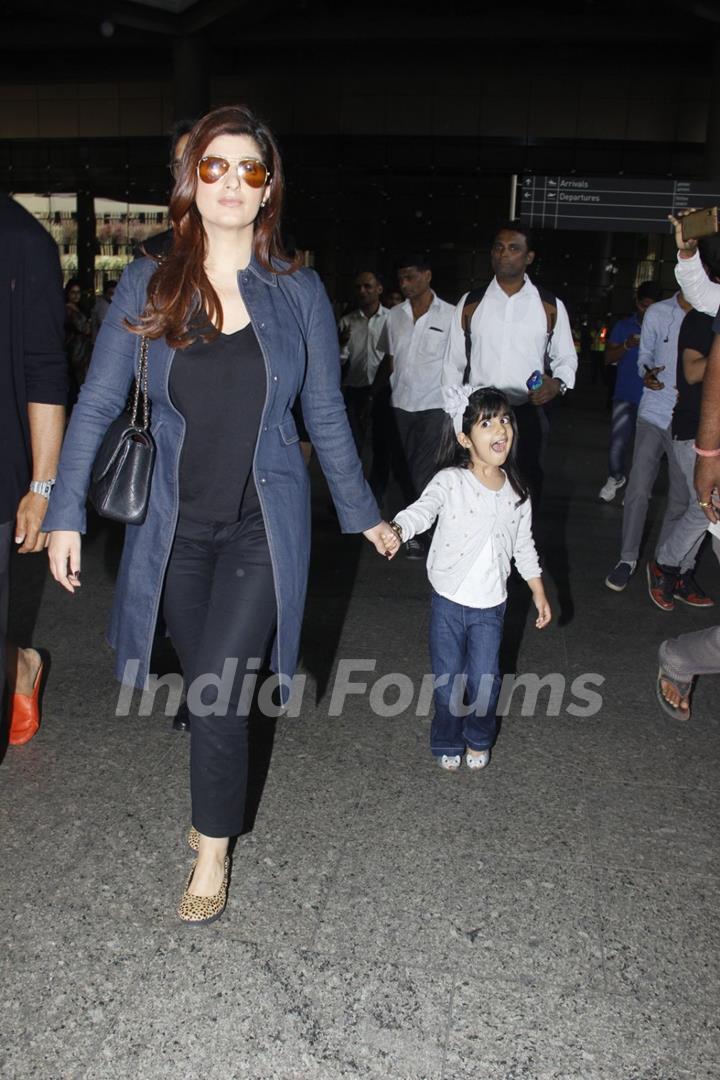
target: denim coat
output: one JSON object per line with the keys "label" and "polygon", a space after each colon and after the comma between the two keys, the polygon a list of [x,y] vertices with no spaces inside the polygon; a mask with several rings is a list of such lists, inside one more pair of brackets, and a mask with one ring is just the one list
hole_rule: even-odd
{"label": "denim coat", "polygon": [[[252,469],[263,512],[273,570],[278,622],[271,657],[272,670],[291,678],[296,668],[310,557],[310,497],[309,482],[291,409],[300,394],[305,423],[327,480],[343,532],[361,532],[379,523],[381,516],[363,474],[348,423],[341,391],[338,335],[328,298],[316,272],[304,268],[292,274],[277,274],[263,268],[254,260],[238,276],[238,284],[262,351],[266,372],[266,394]],[[163,338],[148,342],[148,378],[152,431],[157,449],[147,517],[141,526],[127,526],[107,638],[116,651],[116,672],[119,679],[141,687],[149,672],[150,656],[179,509],[179,464],[186,423],[170,400],[169,377],[174,351]],[[123,273],[96,342],[90,369],[71,417],[43,530],[86,531],[85,503],[93,461],[108,426],[124,408],[138,362],[140,339],[125,328],[125,320],[135,323],[145,306],[147,285],[156,263],[146,258],[131,263]]]}

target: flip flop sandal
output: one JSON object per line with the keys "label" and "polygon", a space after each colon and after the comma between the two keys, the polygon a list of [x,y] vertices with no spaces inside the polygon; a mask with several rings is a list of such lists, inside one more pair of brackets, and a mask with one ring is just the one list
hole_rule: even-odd
{"label": "flip flop sandal", "polygon": [[[658,671],[656,686],[656,695],[662,711],[668,716],[676,720],[688,721],[691,717],[689,698],[692,690],[693,680],[681,681],[670,676],[660,667]],[[688,710],[683,710],[667,701],[663,695],[661,685],[661,679],[670,684],[678,693],[682,699],[688,699]]]}

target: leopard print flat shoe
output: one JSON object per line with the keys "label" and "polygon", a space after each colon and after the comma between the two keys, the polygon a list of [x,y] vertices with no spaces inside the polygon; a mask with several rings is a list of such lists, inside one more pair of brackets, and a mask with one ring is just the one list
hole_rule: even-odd
{"label": "leopard print flat shoe", "polygon": [[194,863],[187,880],[186,888],[181,900],[177,913],[180,919],[188,925],[208,925],[220,918],[224,911],[227,899],[230,859],[226,856],[224,862],[224,875],[220,888],[215,895],[207,897],[193,895],[188,892],[197,864]]}
{"label": "leopard print flat shoe", "polygon": [[197,852],[199,848],[199,843],[200,835],[197,829],[193,826],[191,826],[187,838],[188,845],[193,851]]}

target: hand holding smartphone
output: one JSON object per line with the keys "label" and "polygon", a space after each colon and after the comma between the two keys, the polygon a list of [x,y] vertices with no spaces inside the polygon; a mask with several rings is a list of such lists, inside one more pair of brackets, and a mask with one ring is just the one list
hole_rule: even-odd
{"label": "hand holding smartphone", "polygon": [[685,214],[679,219],[681,223],[683,240],[686,241],[716,234],[718,230],[718,207],[715,206],[692,211]]}

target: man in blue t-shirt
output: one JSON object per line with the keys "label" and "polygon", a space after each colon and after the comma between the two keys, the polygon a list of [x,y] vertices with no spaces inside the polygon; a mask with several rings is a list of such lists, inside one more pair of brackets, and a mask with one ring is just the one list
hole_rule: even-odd
{"label": "man in blue t-shirt", "polygon": [[656,282],[648,281],[639,285],[636,295],[636,311],[631,315],[617,322],[611,332],[605,354],[606,366],[617,366],[611,421],[608,478],[599,493],[599,498],[607,502],[612,501],[618,490],[626,484],[626,459],[634,437],[638,407],[643,390],[643,382],[638,371],[638,350],[643,316],[649,307],[662,297],[661,287]]}

